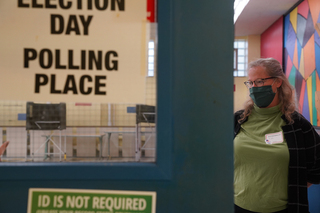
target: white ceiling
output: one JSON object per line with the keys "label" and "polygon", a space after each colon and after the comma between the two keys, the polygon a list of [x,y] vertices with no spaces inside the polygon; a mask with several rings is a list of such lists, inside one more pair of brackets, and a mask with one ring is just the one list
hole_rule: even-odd
{"label": "white ceiling", "polygon": [[295,4],[302,0],[250,0],[246,7],[245,7],[235,23],[235,36],[259,35],[261,34],[270,26],[283,15],[287,13]]}

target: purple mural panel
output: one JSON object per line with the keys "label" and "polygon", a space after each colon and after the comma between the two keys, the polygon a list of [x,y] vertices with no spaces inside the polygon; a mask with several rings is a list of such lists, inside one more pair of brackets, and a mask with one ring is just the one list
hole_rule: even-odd
{"label": "purple mural panel", "polygon": [[303,108],[302,113],[305,118],[310,121],[309,105],[308,100],[308,95],[307,86],[307,82],[305,85],[304,99],[303,104]]}
{"label": "purple mural panel", "polygon": [[316,42],[315,44],[315,56],[316,70],[318,74],[319,77],[320,75],[320,47]]}
{"label": "purple mural panel", "polygon": [[314,39],[316,44],[320,46],[320,39],[319,35],[317,31],[315,31],[315,34]]}
{"label": "purple mural panel", "polygon": [[283,70],[286,76],[289,77],[293,65],[292,60],[291,60],[289,55],[287,49],[284,49],[284,61]]}
{"label": "purple mural panel", "polygon": [[283,71],[285,72],[286,76],[289,76],[289,73],[286,72],[288,72],[287,68],[288,70],[288,64],[287,66],[288,60],[288,53],[286,48],[285,47],[283,56],[284,58]]}
{"label": "purple mural panel", "polygon": [[304,80],[303,76],[299,73],[301,72],[296,71],[295,82],[295,86],[297,98],[297,100],[301,100],[300,99],[302,83]]}
{"label": "purple mural panel", "polygon": [[315,30],[310,11],[309,10],[308,17],[306,25],[305,32],[304,34],[302,47],[304,47],[307,43],[313,34],[314,34]]}
{"label": "purple mural panel", "polygon": [[287,37],[286,45],[285,49],[286,48],[291,59],[293,61],[294,50],[296,38],[296,35],[291,23],[289,23]]}
{"label": "purple mural panel", "polygon": [[300,61],[301,57],[302,47],[300,43],[301,42],[297,42],[297,46],[298,58],[298,67],[299,65],[298,70],[300,66],[300,63],[301,59]]}
{"label": "purple mural panel", "polygon": [[285,16],[283,20],[284,20],[284,45],[283,43],[284,47],[288,46],[286,44],[287,41],[288,27],[290,23],[290,15],[286,15],[288,16]]}
{"label": "purple mural panel", "polygon": [[297,38],[300,44],[303,46],[303,43],[305,31],[307,20],[302,16],[298,14],[297,19]]}

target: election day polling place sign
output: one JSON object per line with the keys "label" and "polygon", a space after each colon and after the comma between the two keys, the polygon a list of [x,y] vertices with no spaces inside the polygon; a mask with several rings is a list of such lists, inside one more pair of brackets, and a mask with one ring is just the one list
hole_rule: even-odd
{"label": "election day polling place sign", "polygon": [[135,103],[144,101],[146,66],[146,53],[147,49],[146,32],[146,0],[14,0],[1,0],[0,7],[0,27],[1,31],[0,38],[0,70],[1,74],[0,83],[0,100],[6,100],[47,101],[60,102],[64,101],[89,102]]}
{"label": "election day polling place sign", "polygon": [[45,189],[29,188],[28,209],[27,213],[155,213],[156,205],[156,192],[126,191],[96,190],[68,189]]}

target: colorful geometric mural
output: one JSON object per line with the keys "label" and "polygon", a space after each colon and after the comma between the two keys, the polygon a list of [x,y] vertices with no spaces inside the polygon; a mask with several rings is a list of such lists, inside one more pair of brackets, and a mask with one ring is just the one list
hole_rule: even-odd
{"label": "colorful geometric mural", "polygon": [[320,0],[305,0],[297,7],[287,15],[284,17],[284,70],[291,84],[295,87],[300,110],[300,111],[313,125],[320,126],[320,112],[318,113],[315,106],[315,91],[320,91],[320,36]]}

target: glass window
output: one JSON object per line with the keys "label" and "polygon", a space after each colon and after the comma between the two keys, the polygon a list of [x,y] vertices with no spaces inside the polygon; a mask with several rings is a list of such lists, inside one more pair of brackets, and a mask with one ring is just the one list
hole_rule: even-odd
{"label": "glass window", "polygon": [[[156,98],[157,24],[156,20],[146,22],[146,14],[140,11],[147,9],[145,0],[134,3],[126,5],[125,15],[121,18],[121,24],[114,19],[123,5],[118,3],[115,10],[106,11],[106,16],[96,15],[93,21],[95,26],[84,36],[77,36],[73,27],[70,35],[58,37],[52,33],[48,35],[46,21],[35,26],[31,19],[26,19],[25,29],[17,27],[22,33],[17,33],[9,23],[3,26],[5,34],[1,33],[2,38],[13,37],[0,51],[0,55],[8,56],[9,66],[0,62],[0,69],[3,79],[8,79],[5,95],[0,98],[0,145],[6,141],[10,142],[4,153],[0,153],[1,160],[5,162],[116,162],[156,162],[156,129],[155,118]],[[12,19],[12,17],[22,17],[28,13],[22,13],[20,8],[10,13],[0,13],[3,19]],[[45,44],[38,48],[39,43],[34,40],[34,36],[50,40],[51,49],[46,48]],[[42,11],[38,10],[32,15],[40,19],[49,17]],[[15,56],[22,51],[30,60],[25,64],[22,57]],[[0,10],[6,11],[12,3],[8,0],[8,4],[1,5]],[[16,47],[6,51],[17,40],[21,41]],[[107,30],[111,32],[105,40],[105,33],[99,33]],[[93,9],[93,15],[102,13]],[[21,82],[11,76],[20,76]],[[62,12],[69,12],[56,8]]]}
{"label": "glass window", "polygon": [[150,42],[149,40],[148,47],[148,76],[153,77],[154,75],[154,56],[155,51],[154,47],[155,48],[154,42],[152,39]]}
{"label": "glass window", "polygon": [[234,71],[234,77],[242,77],[247,76],[247,56],[248,52],[247,47],[247,40],[245,39],[235,39],[234,44],[234,48],[236,53],[237,51],[236,59],[234,59],[234,63],[236,63]]}

